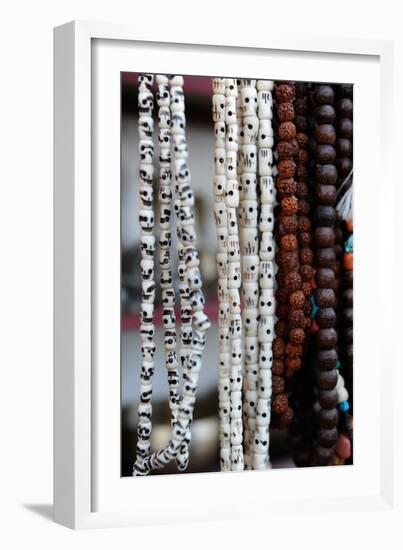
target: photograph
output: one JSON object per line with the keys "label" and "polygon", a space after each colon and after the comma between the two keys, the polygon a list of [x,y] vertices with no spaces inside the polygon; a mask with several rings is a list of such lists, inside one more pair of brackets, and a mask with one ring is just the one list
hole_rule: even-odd
{"label": "photograph", "polygon": [[208,76],[121,72],[121,422],[121,477],[136,476],[353,465],[353,146],[354,84],[345,82],[280,81],[275,79],[246,79],[241,76]]}

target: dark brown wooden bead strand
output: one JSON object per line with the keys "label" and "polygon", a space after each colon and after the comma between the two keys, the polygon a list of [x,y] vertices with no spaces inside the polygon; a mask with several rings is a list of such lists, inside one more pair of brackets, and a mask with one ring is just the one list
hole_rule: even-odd
{"label": "dark brown wooden bead strand", "polygon": [[314,233],[315,281],[317,287],[314,294],[316,303],[318,307],[317,318],[321,326],[315,335],[316,357],[320,371],[317,377],[318,397],[320,408],[318,416],[318,429],[314,448],[313,465],[327,465],[332,458],[338,434],[337,429],[338,418],[337,403],[338,399],[336,390],[337,374],[336,367],[338,359],[337,346],[337,333],[334,327],[336,320],[335,268],[336,258],[335,246],[337,237],[335,229],[338,174],[336,166],[336,155],[335,98],[334,88],[330,85],[315,85],[313,93],[315,108],[315,140],[316,140],[314,181],[316,194],[315,227]]}

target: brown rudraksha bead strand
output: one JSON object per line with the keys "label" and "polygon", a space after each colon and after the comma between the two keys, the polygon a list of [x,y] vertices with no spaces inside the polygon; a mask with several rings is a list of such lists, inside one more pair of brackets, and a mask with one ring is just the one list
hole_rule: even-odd
{"label": "brown rudraksha bead strand", "polygon": [[335,281],[334,265],[336,260],[335,249],[335,233],[338,172],[335,164],[336,158],[335,145],[336,141],[335,114],[334,102],[335,98],[334,88],[330,85],[315,85],[313,90],[315,126],[314,135],[316,143],[315,154],[315,171],[314,178],[316,199],[314,239],[315,279],[316,286],[313,303],[316,312],[315,319],[318,329],[315,335],[316,358],[318,365],[317,383],[318,389],[318,428],[314,444],[313,465],[327,465],[332,458],[338,434],[337,426],[339,417],[337,408],[338,398],[336,387],[338,376],[336,367],[338,363],[336,321],[336,298],[334,289]]}

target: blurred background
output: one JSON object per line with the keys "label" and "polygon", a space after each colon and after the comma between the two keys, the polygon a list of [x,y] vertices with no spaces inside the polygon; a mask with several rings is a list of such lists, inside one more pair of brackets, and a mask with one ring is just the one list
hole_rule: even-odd
{"label": "blurred background", "polygon": [[[189,164],[195,198],[196,227],[206,303],[206,312],[212,324],[207,337],[194,414],[188,473],[219,471],[218,410],[218,372],[217,277],[215,260],[216,246],[216,236],[213,208],[214,145],[215,141],[211,112],[211,77],[185,76],[184,81],[187,126],[186,130],[189,152]],[[122,409],[121,428],[122,432],[121,475],[130,477],[135,456],[137,416],[140,389],[141,343],[139,332],[141,292],[140,279],[140,234],[138,222],[139,199],[138,186],[139,157],[138,150],[137,73],[122,73],[121,98],[122,117],[121,126],[121,193],[122,329],[121,399]],[[152,445],[155,450],[168,442],[171,432],[168,393],[167,373],[164,363],[163,330],[161,324],[161,299],[157,286],[155,306],[156,344],[155,373],[153,379],[153,420]],[[272,435],[272,457],[273,467],[287,467],[293,465],[288,457],[281,433]],[[172,232],[172,261],[174,274],[176,257],[175,232]],[[174,464],[156,472],[157,474],[178,473]],[[159,282],[158,250],[156,251],[155,281]],[[158,221],[154,233],[158,241]],[[154,133],[156,140],[158,130],[155,122]],[[158,179],[158,168],[153,172]],[[157,190],[158,182],[156,178],[154,183]],[[174,284],[178,288],[178,277]]]}

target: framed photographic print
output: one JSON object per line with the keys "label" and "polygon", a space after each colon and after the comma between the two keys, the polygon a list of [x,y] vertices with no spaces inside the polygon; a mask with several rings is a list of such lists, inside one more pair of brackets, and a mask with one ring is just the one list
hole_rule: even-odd
{"label": "framed photographic print", "polygon": [[70,23],[55,29],[55,521],[76,528],[213,519],[256,518],[284,505],[297,509],[307,498],[313,511],[346,503],[353,509],[382,509],[393,500],[393,428],[387,420],[394,410],[387,388],[393,376],[391,350],[383,345],[388,327],[374,322],[392,277],[380,267],[392,244],[382,238],[390,229],[386,205],[393,192],[387,185],[379,193],[379,182],[389,164],[392,93],[392,45],[387,42],[273,34],[258,38],[247,33],[235,42],[207,33],[201,39],[184,35],[173,44],[164,34],[153,36],[128,26],[96,23]]}

